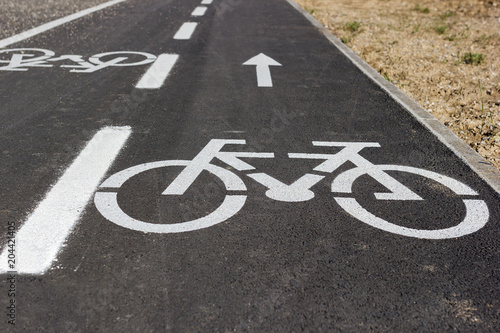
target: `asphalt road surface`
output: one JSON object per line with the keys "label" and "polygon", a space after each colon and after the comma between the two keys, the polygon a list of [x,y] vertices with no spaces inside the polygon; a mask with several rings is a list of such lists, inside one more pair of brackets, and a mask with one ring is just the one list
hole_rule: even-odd
{"label": "asphalt road surface", "polygon": [[397,101],[357,67],[301,13],[285,0],[123,0],[56,26],[0,42],[0,218],[2,234],[2,329],[30,332],[247,332],[291,331],[366,332],[498,332],[500,328],[500,215],[499,194]]}

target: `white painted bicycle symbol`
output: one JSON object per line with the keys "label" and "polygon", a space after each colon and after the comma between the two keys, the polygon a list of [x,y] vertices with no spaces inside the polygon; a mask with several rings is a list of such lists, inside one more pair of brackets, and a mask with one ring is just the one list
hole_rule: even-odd
{"label": "white painted bicycle symbol", "polygon": [[[102,53],[91,56],[86,60],[80,55],[63,55],[56,57],[54,52],[50,50],[34,48],[19,48],[15,49],[10,49],[0,50],[0,64],[7,64],[4,66],[0,66],[0,71],[26,71],[30,68],[37,67],[53,67],[55,62],[64,62],[60,67],[65,68],[71,68],[70,72],[79,73],[92,73],[108,67],[124,67],[145,65],[154,62],[157,58],[155,55],[143,52],[125,51],[119,51]],[[73,64],[67,64],[68,62]]]}
{"label": "white painted bicycle symbol", "polygon": [[[477,192],[461,182],[438,173],[414,167],[394,165],[375,165],[360,155],[360,151],[365,148],[380,147],[379,143],[371,142],[340,142],[312,141],[313,146],[322,147],[340,147],[340,151],[334,154],[288,153],[290,159],[299,159],[322,160],[313,170],[316,173],[307,173],[290,185],[284,183],[262,172],[257,172],[255,167],[241,159],[250,158],[270,159],[276,156],[272,153],[221,151],[225,145],[244,145],[246,140],[235,140],[213,139],[191,160],[169,160],[147,163],[131,167],[113,175],[103,182],[100,189],[95,195],[95,204],[99,212],[108,220],[123,227],[138,231],[160,233],[174,233],[191,231],[209,227],[227,220],[239,212],[246,202],[247,194],[240,194],[248,189],[240,177],[233,172],[211,163],[215,158],[238,171],[246,171],[248,176],[267,188],[266,196],[274,200],[288,202],[308,201],[316,196],[310,189],[315,185],[347,162],[351,162],[355,167],[339,174],[331,183],[331,191],[337,204],[352,216],[367,224],[385,231],[410,237],[429,239],[443,239],[459,237],[472,233],[482,228],[489,221],[489,212],[485,200],[462,198],[466,211],[465,218],[457,225],[445,229],[431,230],[408,228],[385,220],[374,215],[360,205],[352,195],[352,186],[358,177],[368,175],[386,188],[388,192],[374,194],[377,200],[422,200],[424,199],[387,173],[386,171],[406,172],[430,179],[446,187],[458,196],[478,196]],[[185,167],[163,192],[164,196],[181,196],[191,186],[203,171],[207,171],[219,178],[223,183],[227,193],[221,205],[208,215],[186,222],[163,224],[144,222],[127,215],[118,204],[117,193],[124,183],[133,177],[149,170],[174,167]]]}

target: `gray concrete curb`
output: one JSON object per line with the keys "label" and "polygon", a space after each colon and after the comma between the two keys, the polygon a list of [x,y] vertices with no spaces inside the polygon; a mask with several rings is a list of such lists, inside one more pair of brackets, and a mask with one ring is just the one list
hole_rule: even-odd
{"label": "gray concrete curb", "polygon": [[292,0],[285,0],[292,6],[303,15],[316,27],[320,30],[326,38],[348,58],[366,75],[384,90],[391,97],[402,106],[433,134],[445,145],[452,151],[500,195],[500,172],[438,120],[431,114],[410,98],[382,76],[336,37],[329,32],[324,26]]}

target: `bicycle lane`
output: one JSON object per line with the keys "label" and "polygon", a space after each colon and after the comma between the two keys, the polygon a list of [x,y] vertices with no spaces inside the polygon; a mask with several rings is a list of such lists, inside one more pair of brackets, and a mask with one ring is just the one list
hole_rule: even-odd
{"label": "bicycle lane", "polygon": [[[248,188],[247,206],[226,223],[192,233],[168,235],[146,234],[119,227],[105,220],[93,207],[89,207],[59,258],[60,264],[24,290],[42,297],[51,309],[73,308],[48,319],[37,309],[28,309],[26,317],[38,323],[56,322],[60,327],[113,328],[122,327],[158,329],[241,329],[264,330],[276,327],[285,330],[302,326],[312,329],[359,329],[360,325],[389,330],[413,329],[423,327],[436,330],[446,327],[470,328],[481,323],[495,323],[495,276],[489,276],[496,254],[485,249],[498,247],[494,235],[498,213],[496,197],[475,175],[404,111],[358,71],[302,18],[284,2],[234,3],[204,34],[206,46],[186,55],[186,62],[193,65],[174,74],[157,96],[148,93],[148,100],[127,118],[135,133],[109,173],[113,174],[131,166],[162,159],[192,159],[212,138],[248,139],[244,151],[275,151],[277,159],[252,161],[259,169],[289,184],[318,163],[287,160],[287,152],[330,152],[312,147],[311,140],[379,142],[382,147],[362,154],[372,163],[410,165],[452,176],[478,190],[490,209],[491,217],[487,226],[472,235],[454,240],[427,241],[394,235],[366,225],[343,212],[332,199],[329,187],[334,174],[314,188],[317,197],[309,202],[292,204],[273,201],[265,196],[265,188],[244,178]],[[220,188],[207,185],[215,180],[204,174],[182,200],[177,200],[181,211],[168,211],[167,202],[154,199],[174,176],[157,172],[143,175],[123,190],[122,203],[131,215],[146,219],[199,216],[218,204],[225,193]],[[464,210],[458,201],[438,191],[429,194],[425,183],[422,190],[434,203],[442,196],[446,200],[424,211],[438,211],[429,228],[439,228],[459,220]],[[242,64],[262,51],[283,65],[271,68],[273,87],[267,90],[257,86],[256,69]],[[365,195],[382,190],[366,178],[356,192],[372,212],[394,218],[401,206],[381,205]],[[464,302],[477,308],[465,317],[457,318],[458,309]],[[423,211],[421,206],[406,208],[404,215],[411,216]],[[116,319],[109,307],[127,316]],[[70,299],[64,295],[74,285]],[[192,94],[178,98],[186,90]],[[195,206],[185,205],[194,199]],[[411,183],[419,179],[404,178]]]}
{"label": "bicycle lane", "polygon": [[[494,235],[498,213],[498,198],[461,162],[419,124],[320,37],[314,38],[313,29],[299,19],[294,12],[281,4],[254,2],[237,6],[222,21],[214,21],[207,52],[192,58],[207,57],[209,61],[200,77],[195,99],[178,109],[173,105],[169,109],[183,112],[191,118],[182,128],[166,123],[140,142],[134,141],[128,149],[136,151],[152,142],[168,142],[168,147],[150,145],[151,152],[160,159],[191,159],[213,138],[247,139],[248,145],[240,148],[245,151],[276,152],[278,159],[251,161],[261,170],[289,184],[316,165],[300,161],[295,164],[285,158],[287,152],[329,152],[311,147],[311,140],[380,142],[382,148],[367,150],[362,155],[375,164],[411,165],[455,177],[479,191],[488,203],[492,216],[488,225],[477,233],[456,240],[430,241],[391,235],[366,225],[343,212],[332,199],[329,189],[333,176],[314,188],[317,197],[309,202],[292,204],[273,201],[265,196],[265,188],[244,178],[249,189],[246,206],[226,223],[184,235],[169,235],[167,243],[161,235],[149,235],[156,247],[148,254],[163,253],[165,279],[163,283],[168,286],[167,311],[173,329],[233,329],[268,330],[274,326],[287,331],[299,326],[328,329],[341,326],[347,329],[358,329],[360,324],[386,330],[421,329],[444,330],[451,325],[464,330],[477,324],[456,316],[460,304],[474,304],[473,316],[491,324],[494,320],[496,278],[478,277],[478,265],[487,273],[494,269],[494,252],[484,259],[483,254],[489,246],[498,247]],[[399,174],[398,179],[407,180],[427,197],[425,204],[414,206],[380,203],[365,197],[363,201],[370,211],[389,220],[396,218],[420,219],[423,212],[430,212],[423,221],[429,229],[454,225],[463,218],[464,209],[461,203],[440,192],[430,192],[421,180]],[[145,206],[149,199],[137,178],[135,183],[123,191],[122,205],[129,215],[149,221],[156,219],[146,211],[160,210],[165,218],[179,214],[162,210],[163,204],[155,202],[155,207]],[[265,91],[258,87],[254,68],[242,65],[261,51],[283,65],[270,68],[274,87]],[[218,188],[202,185],[213,181],[206,177],[192,187],[194,201],[212,200]],[[160,177],[143,174],[143,181],[160,192],[166,188]],[[375,185],[365,178],[356,193],[360,196],[375,192]],[[113,169],[117,171],[149,161],[147,156]],[[205,208],[197,201],[196,210]],[[482,292],[486,283],[489,293]]]}
{"label": "bicycle lane", "polygon": [[[498,225],[498,195],[404,109],[371,81],[291,8],[280,2],[257,2],[236,4],[230,14],[214,24],[208,48],[209,62],[201,79],[204,83],[191,105],[184,108],[192,119],[182,131],[173,130],[181,136],[177,149],[165,159],[191,159],[213,138],[247,139],[244,151],[276,152],[277,159],[251,161],[259,170],[290,184],[318,164],[287,160],[286,152],[326,153],[331,151],[312,147],[311,140],[379,142],[382,147],[363,150],[362,156],[375,164],[409,165],[451,176],[474,188],[487,203],[490,213],[489,223],[478,232],[457,239],[433,241],[397,236],[366,225],[343,211],[334,201],[330,192],[331,176],[313,188],[317,196],[309,202],[292,204],[274,201],[265,196],[265,188],[244,177],[249,193],[246,206],[228,222],[181,238],[189,242],[183,247],[184,259],[177,253],[167,255],[166,263],[172,264],[176,273],[169,280],[171,299],[191,299],[177,304],[170,312],[174,328],[183,328],[194,318],[197,325],[188,328],[270,330],[273,326],[288,331],[298,326],[317,329],[373,330],[394,331],[414,330],[445,331],[452,327],[458,330],[493,330],[498,323],[494,309],[498,309],[496,261],[498,244],[495,235]],[[439,229],[455,225],[465,217],[463,202],[419,178],[396,173],[390,173],[426,198],[422,203],[379,202],[368,195],[383,190],[368,178],[360,179],[354,192],[367,210],[389,221],[395,220],[410,228]],[[271,68],[273,88],[258,87],[255,69],[242,64],[261,52],[283,65]],[[208,318],[198,307],[205,308],[218,319]],[[459,308],[465,304],[471,305],[466,315]],[[168,136],[158,132],[154,136],[168,141]],[[205,275],[199,273],[200,267],[206,267]],[[206,193],[202,186],[197,193]],[[217,291],[226,289],[226,296]]]}

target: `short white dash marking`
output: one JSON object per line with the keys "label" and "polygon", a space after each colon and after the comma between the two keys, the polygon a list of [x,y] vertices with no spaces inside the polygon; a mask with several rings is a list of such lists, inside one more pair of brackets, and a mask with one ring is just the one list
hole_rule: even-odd
{"label": "short white dash marking", "polygon": [[200,2],[202,3],[200,4],[204,5],[208,5],[212,4],[213,0],[204,0]]}
{"label": "short white dash marking", "polygon": [[194,16],[203,16],[205,13],[207,9],[208,8],[203,6],[199,6],[195,8],[191,15]]}
{"label": "short white dash marking", "polygon": [[[18,231],[16,235],[16,256],[15,269],[18,273],[27,274],[42,274],[50,268],[62,246],[74,227],[99,184],[131,133],[131,127],[105,127],[95,135],[44,198]],[[0,256],[0,273],[5,273],[12,270],[8,265],[8,247],[6,247]]]}
{"label": "short white dash marking", "polygon": [[180,28],[174,36],[173,38],[177,40],[189,40],[191,37],[198,24],[197,22],[185,22]]}
{"label": "short white dash marking", "polygon": [[29,38],[52,29],[56,27],[77,19],[90,14],[97,11],[101,10],[119,3],[126,1],[127,0],[113,0],[97,6],[89,8],[62,18],[60,18],[42,25],[13,36],[0,40],[0,49],[7,46]]}
{"label": "short white dash marking", "polygon": [[139,81],[135,87],[139,89],[157,89],[161,87],[169,73],[175,64],[179,56],[175,54],[161,54]]}

